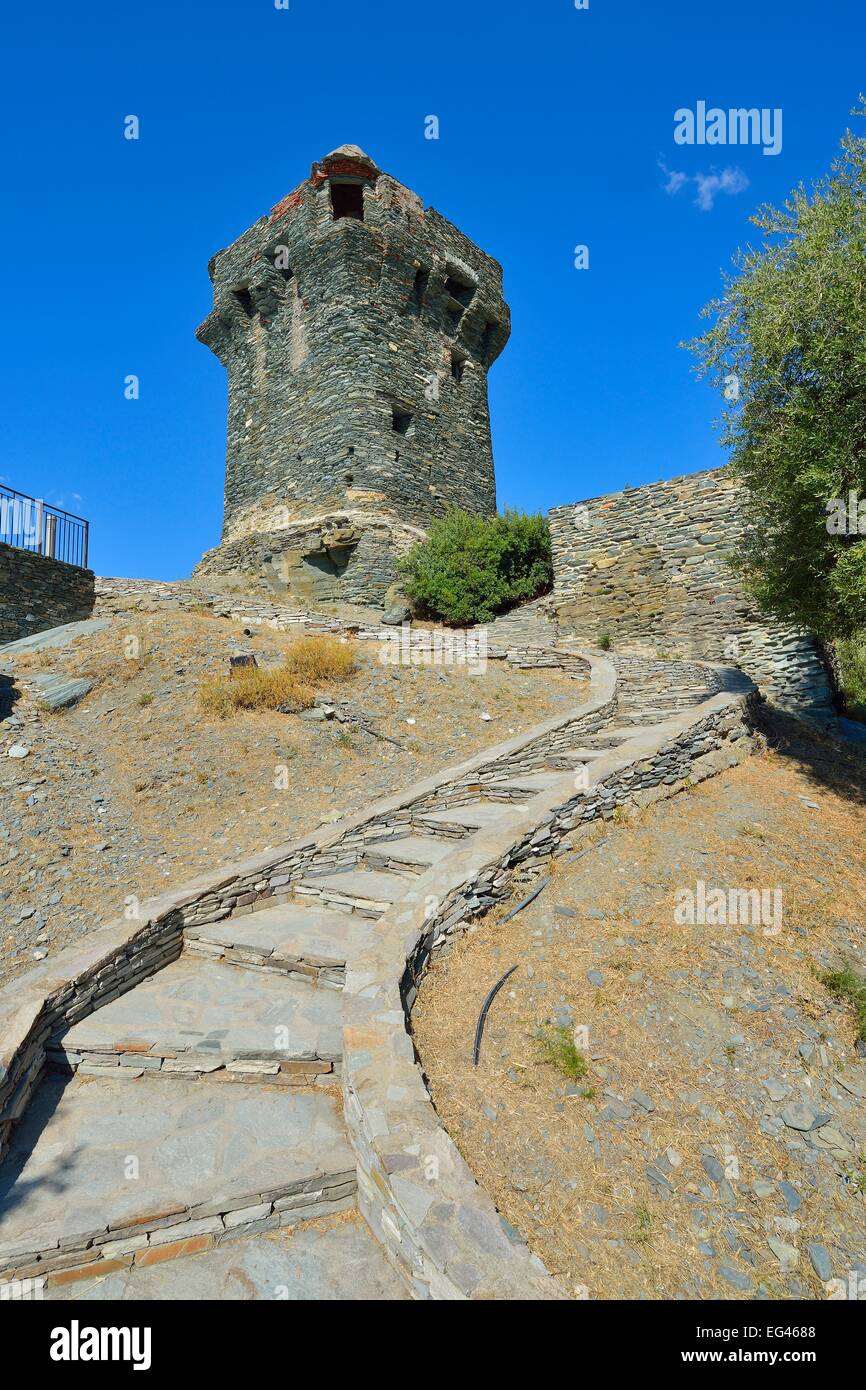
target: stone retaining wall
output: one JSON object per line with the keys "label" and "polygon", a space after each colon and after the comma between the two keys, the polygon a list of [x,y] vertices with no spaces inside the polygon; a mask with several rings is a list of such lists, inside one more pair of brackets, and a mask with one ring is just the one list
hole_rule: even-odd
{"label": "stone retaining wall", "polygon": [[736,552],[743,529],[740,487],[728,468],[723,467],[551,509],[550,518],[555,580],[553,600],[561,629],[584,641],[595,642],[606,632],[616,650],[638,653],[664,649],[692,658],[738,665],[778,703],[803,711],[832,714],[833,702],[829,679],[813,639],[798,629],[761,618],[750,605],[729,567],[728,557]]}
{"label": "stone retaining wall", "polygon": [[67,1076],[77,1074],[115,1079],[167,1078],[205,1079],[221,1083],[265,1083],[285,1087],[308,1087],[314,1085],[334,1085],[340,1075],[340,1062],[313,1056],[300,1060],[284,1060],[275,1052],[264,1055],[226,1058],[192,1050],[182,1051],[127,1044],[115,1050],[73,1050],[54,1040],[46,1045],[46,1064],[48,1069]]}
{"label": "stone retaining wall", "polygon": [[93,572],[26,550],[0,543],[0,644],[11,642],[54,627],[89,617],[92,613],[95,601]]}

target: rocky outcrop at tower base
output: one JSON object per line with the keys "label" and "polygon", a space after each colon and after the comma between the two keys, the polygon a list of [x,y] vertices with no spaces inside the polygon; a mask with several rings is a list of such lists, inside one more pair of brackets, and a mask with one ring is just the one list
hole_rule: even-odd
{"label": "rocky outcrop at tower base", "polygon": [[398,558],[424,537],[424,532],[391,518],[367,512],[337,512],[310,518],[270,530],[253,529],[205,553],[194,573],[195,578],[219,577],[224,588],[238,587],[296,602],[316,604],[337,602],[364,605],[386,605],[399,590],[396,566]]}

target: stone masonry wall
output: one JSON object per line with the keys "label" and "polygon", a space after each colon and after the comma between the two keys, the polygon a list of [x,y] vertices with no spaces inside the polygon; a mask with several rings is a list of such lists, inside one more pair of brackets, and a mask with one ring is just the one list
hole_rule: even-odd
{"label": "stone masonry wall", "polygon": [[0,542],[0,643],[11,642],[62,624],[87,618],[92,613],[95,601],[93,572]]}
{"label": "stone masonry wall", "polygon": [[722,467],[553,509],[550,514],[555,579],[553,600],[562,631],[594,643],[606,633],[617,650],[639,654],[664,649],[689,658],[738,665],[779,704],[820,715],[833,710],[830,683],[814,640],[798,629],[761,618],[749,604],[727,562],[742,534],[739,485],[728,469]]}
{"label": "stone masonry wall", "polygon": [[[313,166],[311,177],[209,263],[215,307],[197,332],[228,370],[228,427],[223,546],[245,536],[272,533],[309,518],[344,513],[352,521],[370,512],[421,529],[451,504],[488,515],[496,509],[486,373],[508,339],[510,324],[499,264],[414,193],[380,170],[358,148],[347,145]],[[233,555],[222,548],[206,557],[210,572],[229,570]]]}

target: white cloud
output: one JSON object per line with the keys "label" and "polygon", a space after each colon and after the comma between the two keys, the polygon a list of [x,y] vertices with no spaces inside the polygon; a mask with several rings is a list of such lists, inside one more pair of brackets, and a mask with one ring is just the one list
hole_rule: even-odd
{"label": "white cloud", "polygon": [[721,194],[734,195],[744,191],[749,185],[749,179],[739,167],[728,167],[719,172],[713,170],[708,174],[698,173],[692,177],[683,172],[670,170],[659,160],[659,166],[666,177],[667,182],[661,186],[669,196],[676,196],[687,183],[694,183],[698,192],[693,202],[701,211],[710,211],[714,206],[716,197]]}
{"label": "white cloud", "polygon": [[665,166],[663,162],[659,161],[659,166],[663,172],[667,177],[667,183],[663,186],[665,192],[672,196],[679,192],[685,183],[688,182],[688,176],[683,172],[671,171]]}
{"label": "white cloud", "polygon": [[721,193],[732,195],[742,192],[749,186],[749,180],[741,169],[736,167],[723,169],[720,174],[714,172],[708,175],[696,174],[695,179],[698,191],[695,203],[701,210],[707,211],[713,208],[716,196]]}

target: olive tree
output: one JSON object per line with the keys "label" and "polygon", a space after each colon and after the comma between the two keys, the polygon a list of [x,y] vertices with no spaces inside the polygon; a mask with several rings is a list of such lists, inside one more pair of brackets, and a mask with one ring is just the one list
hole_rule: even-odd
{"label": "olive tree", "polygon": [[[701,311],[712,325],[689,345],[698,359],[697,371],[718,385],[724,396],[723,443],[731,449],[731,466],[745,486],[747,534],[735,564],[749,592],[765,613],[803,625],[825,640],[849,639],[866,627],[866,137],[847,131],[828,174],[808,190],[801,184],[780,208],[763,204],[751,220],[763,233],[760,245],[739,250],[720,296]],[[862,104],[852,115],[866,116],[866,99]]]}

